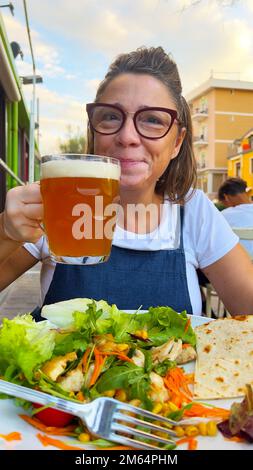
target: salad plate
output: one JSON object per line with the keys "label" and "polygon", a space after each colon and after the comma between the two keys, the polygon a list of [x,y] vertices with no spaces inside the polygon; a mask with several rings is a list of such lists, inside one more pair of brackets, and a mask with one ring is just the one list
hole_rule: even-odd
{"label": "salad plate", "polygon": [[[28,413],[23,408],[16,406],[14,400],[8,399],[0,399],[0,450],[56,450],[56,447],[51,445],[44,446],[38,437],[38,434],[43,435],[44,433],[36,429],[24,421],[19,415]],[[215,437],[197,436],[198,444],[198,450],[253,450],[253,444],[245,442],[236,442],[226,439],[218,432]],[[52,436],[51,434],[50,438],[61,440],[64,444],[71,445],[73,450],[91,450],[96,448],[90,444],[83,444],[75,438],[64,436]],[[236,401],[240,402],[243,400],[241,399],[231,399],[205,400],[206,403],[223,408],[230,409],[231,405]],[[191,324],[193,328],[206,323],[213,321],[212,319],[204,317],[191,315]],[[5,436],[13,432],[20,433],[20,440],[7,441],[1,434]],[[184,365],[185,372],[194,372],[194,361]],[[185,443],[177,446],[176,450],[185,449],[188,447]],[[134,313],[136,312],[126,310],[125,313]]]}

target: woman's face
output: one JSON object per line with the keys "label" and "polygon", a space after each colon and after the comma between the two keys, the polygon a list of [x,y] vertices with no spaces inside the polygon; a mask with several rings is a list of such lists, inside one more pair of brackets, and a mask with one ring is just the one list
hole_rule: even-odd
{"label": "woman's face", "polygon": [[[139,135],[136,130],[133,122],[132,115],[128,115],[125,123],[123,127],[118,133],[111,135],[102,135],[95,132],[94,139],[94,153],[100,155],[115,157],[119,159],[121,164],[121,187],[131,189],[141,189],[155,187],[156,182],[163,173],[171,160],[177,156],[184,137],[184,130],[179,135],[177,123],[175,121],[167,135],[160,139],[154,140],[150,140]],[[175,105],[165,85],[157,79],[149,75],[144,74],[142,75],[128,73],[120,75],[112,80],[108,85],[103,93],[100,97],[99,102],[117,105],[127,112],[134,112],[146,106],[150,106],[163,107],[176,110]]]}

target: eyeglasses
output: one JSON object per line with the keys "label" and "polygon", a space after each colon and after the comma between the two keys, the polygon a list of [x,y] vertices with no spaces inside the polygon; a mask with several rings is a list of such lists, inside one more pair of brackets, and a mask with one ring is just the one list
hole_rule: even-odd
{"label": "eyeglasses", "polygon": [[121,130],[125,123],[128,115],[133,115],[133,120],[136,131],[143,137],[149,139],[159,139],[165,136],[171,128],[174,122],[180,123],[177,118],[177,111],[161,107],[146,107],[135,112],[125,112],[119,106],[102,103],[88,103],[86,107],[87,112],[91,129],[99,134],[108,135],[115,134]]}

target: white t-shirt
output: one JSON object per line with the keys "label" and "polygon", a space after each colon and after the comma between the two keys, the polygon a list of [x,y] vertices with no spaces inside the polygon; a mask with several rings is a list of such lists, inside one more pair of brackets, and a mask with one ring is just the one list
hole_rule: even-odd
{"label": "white t-shirt", "polygon": [[[196,269],[206,267],[223,257],[227,253],[238,243],[238,237],[234,234],[224,218],[202,191],[196,190],[190,200],[186,202],[184,212],[183,238],[186,261],[186,271],[188,288],[193,312],[196,315],[201,315],[201,299]],[[138,234],[124,230],[117,225],[114,236],[113,245],[134,250],[166,250],[178,248],[180,243],[180,208],[178,204],[171,204],[169,201],[165,200],[160,224],[156,230],[147,234]],[[41,278],[41,296],[43,301],[51,282],[54,273],[55,263],[49,258],[48,246],[45,237],[41,237],[37,244],[27,243],[23,246],[36,258],[42,261]]]}
{"label": "white t-shirt", "polygon": [[[249,228],[253,228],[253,203],[247,204],[242,204],[222,210],[222,214],[225,218],[231,227]],[[240,242],[250,254],[253,257],[253,240],[240,240]]]}

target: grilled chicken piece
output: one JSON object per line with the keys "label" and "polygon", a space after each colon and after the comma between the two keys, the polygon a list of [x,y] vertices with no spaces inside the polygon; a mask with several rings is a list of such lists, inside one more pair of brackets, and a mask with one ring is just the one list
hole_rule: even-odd
{"label": "grilled chicken piece", "polygon": [[150,375],[150,382],[151,380],[149,395],[151,399],[152,400],[156,402],[162,402],[162,403],[168,400],[169,398],[169,393],[164,384],[162,377],[155,373],[156,372],[151,372]]}
{"label": "grilled chicken piece", "polygon": [[182,342],[180,338],[178,341],[174,341],[174,339],[171,339],[159,347],[153,347],[151,351],[152,351],[152,355],[153,363],[155,364],[160,363],[167,359],[171,360],[171,361],[175,360],[177,356],[181,353],[182,349]]}
{"label": "grilled chicken piece", "polygon": [[84,383],[84,376],[82,370],[82,364],[80,363],[77,368],[74,369],[68,372],[64,377],[60,377],[57,381],[61,387],[65,390],[69,392],[79,392],[81,389]]}
{"label": "grilled chicken piece", "polygon": [[191,361],[195,359],[196,359],[197,355],[195,350],[192,346],[188,346],[187,348],[182,349],[182,351],[176,358],[177,365],[178,364],[183,364]]}
{"label": "grilled chicken piece", "polygon": [[52,359],[46,362],[41,369],[48,377],[54,381],[56,381],[59,376],[63,373],[66,367],[68,362],[74,361],[77,357],[76,353],[75,352],[72,352],[68,353],[64,356],[59,356]]}
{"label": "grilled chicken piece", "polygon": [[132,357],[132,362],[133,360],[134,364],[140,367],[144,367],[145,359],[144,353],[141,351],[137,349],[136,349]]}

